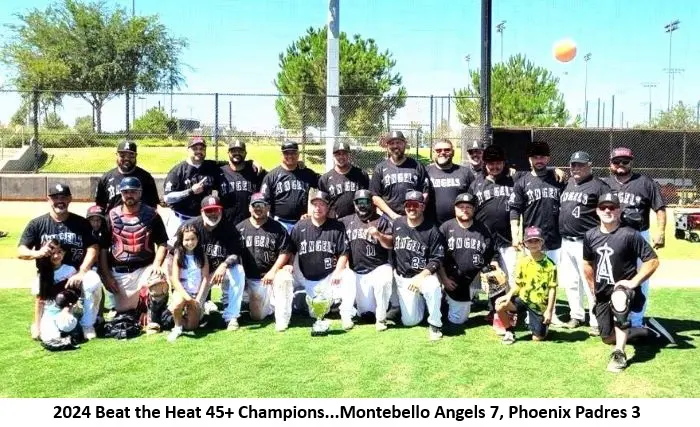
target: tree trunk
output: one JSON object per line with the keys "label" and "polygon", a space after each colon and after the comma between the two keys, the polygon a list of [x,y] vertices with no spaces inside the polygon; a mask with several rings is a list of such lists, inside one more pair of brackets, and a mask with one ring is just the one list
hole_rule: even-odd
{"label": "tree trunk", "polygon": [[101,133],[101,111],[103,104],[101,101],[95,100],[95,102],[93,106],[95,113],[95,124],[97,134]]}

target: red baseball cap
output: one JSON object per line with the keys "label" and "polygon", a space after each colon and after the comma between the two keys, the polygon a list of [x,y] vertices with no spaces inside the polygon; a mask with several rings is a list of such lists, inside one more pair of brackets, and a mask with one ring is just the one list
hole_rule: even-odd
{"label": "red baseball cap", "polygon": [[203,211],[218,210],[222,210],[223,208],[221,204],[220,200],[217,196],[209,195],[202,200],[201,205],[201,210]]}
{"label": "red baseball cap", "polygon": [[611,160],[615,158],[625,158],[634,159],[633,153],[631,149],[624,147],[619,147],[612,150],[610,157]]}

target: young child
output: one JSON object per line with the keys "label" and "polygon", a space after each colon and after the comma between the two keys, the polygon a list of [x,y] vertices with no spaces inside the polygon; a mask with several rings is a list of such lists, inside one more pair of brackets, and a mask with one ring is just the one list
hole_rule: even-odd
{"label": "young child", "polygon": [[[97,205],[92,205],[88,210],[86,216],[90,223],[92,228],[92,235],[98,243],[100,250],[109,248],[111,244],[111,236],[108,230],[105,213],[103,208]],[[100,306],[99,310],[100,316],[104,311],[105,307],[110,310],[110,312],[107,317],[111,319],[116,313],[114,310],[115,305],[114,296],[110,291],[105,288],[106,292],[103,293],[104,297],[100,301]],[[97,270],[97,265],[92,269]]]}
{"label": "young child", "polygon": [[40,339],[44,347],[50,350],[60,350],[64,347],[69,348],[73,344],[69,335],[76,330],[78,323],[73,313],[73,308],[79,299],[80,291],[65,288],[67,280],[77,272],[75,268],[62,263],[67,250],[54,238],[45,244],[50,248],[50,257],[39,259],[39,276],[32,289],[32,293],[35,297],[34,314],[34,320],[32,326],[32,339]]}
{"label": "young child", "polygon": [[534,227],[528,227],[524,232],[524,244],[528,253],[519,259],[516,264],[514,285],[508,293],[496,301],[497,314],[503,324],[508,326],[502,340],[503,344],[511,344],[515,341],[514,326],[508,323],[508,313],[528,311],[529,325],[533,341],[540,341],[545,339],[548,332],[548,326],[551,321],[556,300],[557,272],[555,264],[544,252],[544,241],[541,229]]}
{"label": "young child", "polygon": [[208,279],[209,273],[209,265],[199,238],[197,230],[194,226],[184,225],[178,231],[174,248],[171,279],[173,287],[173,298],[169,308],[172,313],[175,325],[168,337],[169,341],[173,342],[182,334],[183,329],[192,330],[197,328],[203,312],[203,306],[210,287]]}

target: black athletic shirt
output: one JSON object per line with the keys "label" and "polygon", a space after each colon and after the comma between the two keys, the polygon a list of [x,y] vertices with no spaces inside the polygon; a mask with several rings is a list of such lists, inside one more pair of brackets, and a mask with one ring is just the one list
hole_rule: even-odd
{"label": "black athletic shirt", "polygon": [[475,177],[470,168],[453,164],[449,169],[445,170],[441,169],[434,162],[425,168],[430,180],[430,194],[428,202],[429,206],[427,210],[429,216],[439,225],[455,217],[454,204],[457,195],[467,192]]}
{"label": "black athletic shirt", "polygon": [[229,164],[221,166],[219,170],[218,187],[218,195],[224,208],[225,219],[231,224],[235,225],[239,223],[250,216],[249,205],[252,194],[260,191],[263,178],[266,172],[262,169],[256,173],[254,169],[251,161],[246,161],[244,168],[240,171],[233,170]]}
{"label": "black athletic shirt", "polygon": [[199,167],[195,167],[184,161],[176,165],[169,171],[164,184],[164,194],[166,195],[172,192],[177,192],[189,189],[195,184],[199,183],[202,179],[207,178],[206,184],[203,192],[199,194],[191,194],[182,200],[172,204],[171,207],[177,213],[192,217],[199,215],[203,198],[211,194],[211,191],[216,188],[216,183],[220,174],[219,165],[217,162],[210,160],[204,160]]}
{"label": "black athletic shirt", "polygon": [[68,247],[64,258],[63,263],[79,269],[84,259],[86,251],[90,246],[99,244],[94,238],[89,221],[85,218],[74,213],[70,213],[65,221],[61,222],[57,222],[47,213],[31,220],[25,228],[19,241],[18,246],[23,245],[32,250],[38,250],[49,241],[53,239],[58,240],[60,244]]}
{"label": "black athletic shirt", "polygon": [[333,169],[322,175],[319,180],[318,185],[318,189],[329,194],[330,201],[329,208],[329,216],[334,216],[339,219],[355,213],[353,202],[354,195],[357,190],[369,188],[369,178],[366,172],[356,166],[352,166],[346,174],[342,174]]}
{"label": "black athletic shirt", "polygon": [[192,225],[197,229],[204,252],[209,262],[210,273],[213,273],[226,258],[231,255],[236,255],[240,258],[242,253],[239,234],[235,227],[225,221],[221,220],[213,230],[209,230],[205,227],[203,219],[200,215],[181,224],[180,227],[187,225]]}
{"label": "black athletic shirt", "polygon": [[393,231],[392,223],[386,216],[375,214],[366,222],[359,218],[356,214],[342,218],[341,221],[344,225],[350,250],[350,267],[355,273],[362,274],[367,274],[383,264],[389,264],[389,259],[390,249],[386,249],[380,244],[378,240],[368,234],[367,229],[372,226],[376,227],[380,233],[392,235]]}
{"label": "black athletic shirt", "polygon": [[430,222],[425,220],[415,228],[409,226],[406,217],[399,217],[394,222],[394,247],[393,251],[395,267],[396,272],[403,278],[411,278],[422,272],[430,262],[442,263],[445,255],[445,245],[444,238],[437,228]]}
{"label": "black athletic shirt", "polygon": [[405,197],[407,192],[413,190],[419,191],[425,193],[429,193],[429,180],[424,166],[411,157],[407,157],[401,165],[397,166],[390,159],[386,159],[377,165],[371,177],[370,188],[374,195],[382,198],[393,211],[400,215],[405,215],[404,205]]}
{"label": "black athletic shirt", "polygon": [[141,202],[147,205],[156,208],[160,202],[158,191],[155,180],[151,174],[138,166],[130,173],[122,174],[117,167],[105,173],[99,180],[96,188],[95,203],[105,209],[105,213],[109,212],[113,208],[123,203],[119,187],[121,180],[126,177],[135,177],[139,179],[142,185],[142,191]]}
{"label": "black athletic shirt", "polygon": [[470,285],[479,275],[481,268],[491,263],[497,253],[490,232],[480,223],[475,220],[469,228],[463,228],[455,218],[440,226],[440,232],[444,236],[446,244],[445,260],[443,264],[446,274],[459,285],[454,291],[445,290],[451,298],[457,301],[468,301],[470,297]]}
{"label": "black athletic shirt", "polygon": [[526,173],[516,173],[516,176],[512,177],[508,174],[506,170],[493,181],[481,174],[477,175],[475,180],[470,187],[469,192],[477,197],[478,203],[475,215],[475,220],[479,222],[489,230],[494,240],[494,244],[498,248],[508,247],[512,245],[512,238],[510,224],[509,200],[513,190],[514,183]]}
{"label": "black athletic shirt", "polygon": [[307,206],[308,202],[309,188],[317,188],[320,175],[308,168],[297,168],[292,171],[288,171],[280,165],[272,170],[264,177],[261,188],[261,191],[270,205],[270,217],[277,217],[282,220],[291,222],[298,221],[302,215],[307,213]]}
{"label": "black athletic shirt", "polygon": [[280,254],[289,253],[290,237],[285,228],[277,221],[270,218],[264,224],[256,228],[251,222],[249,217],[241,221],[236,227],[240,235],[243,250],[243,263],[247,278],[259,280],[272,268]]}
{"label": "black athletic shirt", "polygon": [[509,202],[510,212],[510,219],[518,219],[522,213],[523,218],[521,222],[523,231],[528,226],[536,226],[541,229],[545,240],[545,246],[547,250],[555,250],[561,248],[561,237],[558,226],[560,202],[560,195],[566,184],[557,182],[554,172],[550,171],[542,178],[528,173],[515,183]]}
{"label": "black athletic shirt", "polygon": [[586,232],[600,223],[596,210],[599,197],[611,191],[609,186],[602,180],[591,175],[578,184],[574,178],[570,178],[567,185],[562,194],[560,199],[559,230],[562,236],[579,239],[583,237]]}
{"label": "black athletic shirt", "polygon": [[633,173],[629,181],[624,184],[620,184],[613,175],[603,178],[603,179],[618,196],[621,204],[621,209],[632,207],[638,209],[642,216],[642,226],[640,231],[648,230],[650,225],[650,210],[657,211],[666,208],[666,203],[662,196],[659,184],[647,176],[637,173]]}
{"label": "black athletic shirt", "polygon": [[637,260],[640,259],[644,262],[656,258],[656,254],[648,242],[634,229],[622,226],[610,233],[603,233],[598,226],[586,232],[583,242],[583,259],[593,264],[596,295],[602,293],[607,287],[612,286],[620,280],[629,280],[637,274]]}
{"label": "black athletic shirt", "polygon": [[343,255],[349,255],[349,249],[345,236],[345,230],[343,224],[335,219],[329,218],[319,227],[313,224],[312,219],[308,218],[298,222],[292,230],[290,252],[295,254],[298,258],[298,264],[302,274],[307,280],[316,281],[320,280],[332,273],[336,266],[338,258]]}

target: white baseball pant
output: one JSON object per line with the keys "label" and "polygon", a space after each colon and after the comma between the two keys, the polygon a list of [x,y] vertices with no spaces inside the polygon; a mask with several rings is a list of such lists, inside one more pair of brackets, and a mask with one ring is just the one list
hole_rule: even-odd
{"label": "white baseball pant", "polygon": [[[640,284],[640,288],[642,293],[645,297],[645,301],[641,312],[631,312],[629,317],[631,325],[631,327],[637,328],[641,328],[643,325],[643,320],[648,304],[650,283],[648,279]],[[640,233],[647,242],[651,243],[651,237],[648,229],[644,231],[640,231]],[[640,268],[643,263],[639,258],[637,262],[637,267]]]}
{"label": "white baseball pant", "polygon": [[176,213],[176,212],[171,210],[165,222],[166,231],[168,238],[168,245],[174,246],[176,239],[177,230],[182,223],[194,217],[189,216]]}
{"label": "white baseball pant", "polygon": [[418,293],[407,289],[413,278],[405,278],[401,276],[394,270],[394,275],[396,282],[401,312],[402,322],[404,326],[414,326],[420,323],[424,318],[426,304],[428,308],[428,323],[438,328],[442,328],[441,309],[442,290],[438,279],[434,273],[424,279],[420,285],[419,290],[420,296]]}
{"label": "white baseball pant", "polygon": [[593,312],[593,297],[584,274],[583,249],[583,239],[578,239],[574,241],[563,238],[558,269],[558,273],[559,281],[565,289],[570,309],[570,318],[580,320],[582,323],[585,319],[585,312],[583,302],[584,294],[588,302],[590,325],[597,328],[598,324],[596,317]]}
{"label": "white baseball pant", "polygon": [[[102,296],[102,284],[99,276],[94,270],[89,270],[83,277],[81,292],[81,297],[83,301],[83,312],[80,320],[80,324],[83,328],[88,327],[93,327],[99,314],[100,303]],[[39,296],[39,280],[38,276],[32,286],[31,292],[33,296]]]}
{"label": "white baseball pant", "polygon": [[356,287],[352,271],[346,268],[338,285],[329,284],[333,274],[328,275],[324,278],[317,281],[308,280],[301,275],[295,277],[295,282],[303,287],[308,297],[314,298],[315,294],[315,289],[317,285],[328,286],[331,290],[331,297],[334,302],[340,301],[340,315],[343,320],[350,320],[355,316],[356,312],[355,307]]}
{"label": "white baseball pant", "polygon": [[258,321],[274,314],[276,325],[279,328],[286,328],[289,324],[291,318],[293,294],[293,278],[291,274],[280,269],[275,276],[272,286],[263,285],[260,279],[246,279],[246,286],[248,291],[249,299],[250,315],[252,319]]}
{"label": "white baseball pant", "polygon": [[241,303],[246,281],[244,267],[240,264],[235,264],[227,269],[224,281],[221,285],[222,289],[228,289],[228,296],[222,317],[227,323],[233,319],[237,319],[240,315]]}
{"label": "white baseball pant", "polygon": [[471,306],[471,301],[456,301],[446,294],[446,298],[448,305],[448,321],[453,324],[460,325],[464,324],[468,320],[470,312]]}
{"label": "white baseball pant", "polygon": [[118,272],[112,269],[112,274],[119,288],[119,293],[115,295],[115,311],[120,312],[136,309],[138,305],[140,289],[147,281],[152,269],[152,265],[148,265],[135,270],[131,272]]}
{"label": "white baseball pant", "polygon": [[357,311],[361,314],[370,312],[375,313],[376,321],[381,322],[386,321],[386,315],[392,290],[392,267],[388,264],[384,264],[365,274],[361,274],[348,270],[353,279],[356,286],[356,297]]}

